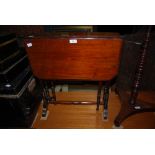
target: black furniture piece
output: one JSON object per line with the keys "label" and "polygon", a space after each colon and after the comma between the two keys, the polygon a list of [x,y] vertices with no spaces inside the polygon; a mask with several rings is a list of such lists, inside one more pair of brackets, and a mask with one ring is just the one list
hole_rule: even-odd
{"label": "black furniture piece", "polygon": [[28,59],[24,48],[20,47],[19,46],[18,41],[15,34],[9,34],[7,35],[1,35],[0,38],[0,128],[27,128],[31,127],[32,124],[34,119],[37,112],[37,109],[41,100],[41,93],[36,81],[33,76],[30,68]]}
{"label": "black furniture piece", "polygon": [[[155,91],[155,88],[151,87],[155,84],[151,82],[155,80],[148,76],[153,76],[154,74],[150,72],[154,72],[153,64],[154,60],[153,57],[155,56],[152,52],[150,46],[150,42],[153,46],[153,42],[151,42],[152,35],[151,32],[152,26],[148,26],[147,31],[147,32],[140,33],[142,34],[140,35],[144,37],[140,37],[138,38],[143,39],[143,42],[131,41],[133,42],[127,41],[125,43],[121,58],[121,61],[119,74],[116,91],[119,95],[120,98],[122,102],[120,111],[114,121],[115,126],[118,127],[120,126],[122,122],[130,116],[138,113],[147,112],[151,112],[155,111],[155,101],[151,103],[152,102],[146,102],[142,100],[139,100],[139,96],[141,91],[148,91],[148,87],[150,87],[152,91]],[[128,44],[132,44],[132,46],[126,46]],[[146,80],[151,78],[151,81]],[[132,50],[130,50],[130,47],[131,47]]]}

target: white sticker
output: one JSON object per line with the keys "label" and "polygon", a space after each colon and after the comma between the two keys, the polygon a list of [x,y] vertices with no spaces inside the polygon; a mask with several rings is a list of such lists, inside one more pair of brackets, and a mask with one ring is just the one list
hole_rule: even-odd
{"label": "white sticker", "polygon": [[32,43],[27,43],[27,47],[32,47]]}
{"label": "white sticker", "polygon": [[71,39],[70,38],[69,43],[77,43],[77,39]]}
{"label": "white sticker", "polygon": [[6,84],[6,85],[4,86],[8,88],[12,86],[10,84]]}
{"label": "white sticker", "polygon": [[137,106],[133,107],[137,110],[142,108],[140,106]]}

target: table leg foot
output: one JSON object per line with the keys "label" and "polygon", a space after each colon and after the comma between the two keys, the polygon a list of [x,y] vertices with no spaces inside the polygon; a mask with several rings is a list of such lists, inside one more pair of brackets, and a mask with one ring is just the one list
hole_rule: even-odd
{"label": "table leg foot", "polygon": [[115,129],[123,129],[124,127],[122,125],[118,126],[113,125],[112,128]]}
{"label": "table leg foot", "polygon": [[47,120],[47,119],[49,115],[49,110],[44,113],[43,111],[41,119],[39,120]]}
{"label": "table leg foot", "polygon": [[103,121],[106,121],[107,123],[108,119],[108,110],[106,109],[105,108],[102,114]]}
{"label": "table leg foot", "polygon": [[101,80],[99,83],[97,95],[97,105],[96,109],[98,112],[99,109],[101,97],[102,84]]}
{"label": "table leg foot", "polygon": [[105,84],[103,94],[103,109],[104,107],[103,115],[103,119],[106,120],[108,119],[108,107],[109,93],[109,82],[108,80]]}

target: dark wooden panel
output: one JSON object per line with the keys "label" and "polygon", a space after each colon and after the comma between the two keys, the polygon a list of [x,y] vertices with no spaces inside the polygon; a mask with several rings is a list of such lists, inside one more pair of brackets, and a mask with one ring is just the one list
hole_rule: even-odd
{"label": "dark wooden panel", "polygon": [[0,72],[0,83],[9,83],[15,79],[22,71],[24,71],[25,68],[28,67],[29,64],[27,56],[25,54],[25,56],[21,58],[15,63],[11,66],[2,72]]}
{"label": "dark wooden panel", "polygon": [[[1,35],[0,33],[0,44],[10,40],[17,37],[16,36],[16,35],[12,33],[11,34],[9,33],[10,34],[6,33],[8,34],[3,34]],[[1,27],[1,26],[0,25],[0,27]]]}
{"label": "dark wooden panel", "polygon": [[[74,39],[77,39],[77,43],[71,43],[69,42],[71,38],[67,37],[61,38],[40,38],[26,39],[25,43],[32,69],[35,76],[41,79],[55,79],[60,80],[64,79],[75,80],[108,80],[113,78],[117,74],[119,62],[119,57],[121,49],[122,44],[122,40],[118,37],[100,38],[96,38],[98,37],[92,38],[76,38],[74,35]],[[32,43],[32,47],[27,47],[27,43]]]}
{"label": "dark wooden panel", "polygon": [[15,53],[19,48],[19,46],[16,38],[14,38],[12,39],[0,44],[0,61],[4,60],[5,59],[9,56]]}
{"label": "dark wooden panel", "polygon": [[18,93],[22,88],[24,84],[25,86],[25,84],[32,75],[32,71],[31,73],[30,68],[29,66],[23,70],[16,78],[9,83],[9,87],[8,85],[7,87],[8,83],[0,83],[0,96],[3,95],[1,96],[8,94],[14,95],[18,94]]}
{"label": "dark wooden panel", "polygon": [[[5,97],[1,95],[0,98],[0,123],[0,128],[30,128],[36,115],[38,107],[41,101],[41,91],[37,84],[35,80],[31,77],[22,87],[21,90],[19,90],[18,94],[14,95],[5,95]],[[17,97],[12,97],[15,96]]]}
{"label": "dark wooden panel", "polygon": [[24,49],[21,49],[19,50],[13,54],[9,56],[5,59],[1,61],[0,62],[0,72],[2,72],[8,68],[13,64],[15,63],[24,56],[26,55],[26,53]]}

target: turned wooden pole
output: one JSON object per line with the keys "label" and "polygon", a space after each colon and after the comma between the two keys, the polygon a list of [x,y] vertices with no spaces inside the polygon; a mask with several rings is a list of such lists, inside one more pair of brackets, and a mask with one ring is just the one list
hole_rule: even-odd
{"label": "turned wooden pole", "polygon": [[149,26],[148,28],[144,42],[142,45],[142,49],[139,57],[138,65],[136,70],[135,77],[133,84],[133,88],[131,92],[130,101],[129,103],[132,105],[135,105],[137,98],[140,85],[142,78],[144,67],[144,65],[146,57],[148,47],[150,39],[150,34],[152,26]]}

